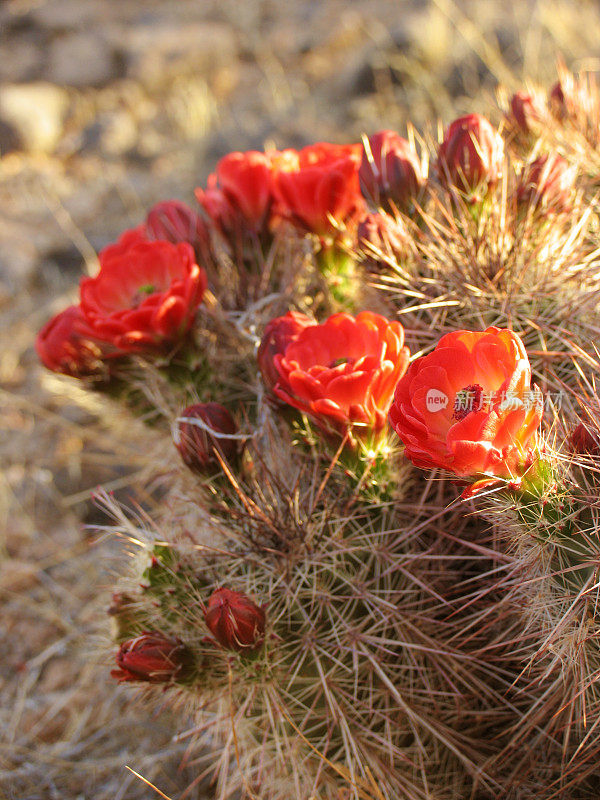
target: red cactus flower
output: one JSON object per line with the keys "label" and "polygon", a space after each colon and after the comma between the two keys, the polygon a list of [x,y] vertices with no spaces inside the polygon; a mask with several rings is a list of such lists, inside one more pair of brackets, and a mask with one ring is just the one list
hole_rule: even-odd
{"label": "red cactus flower", "polygon": [[442,467],[462,477],[483,473],[508,477],[530,456],[530,443],[541,421],[542,409],[539,390],[530,390],[531,370],[527,355],[520,338],[511,331],[492,327],[483,332],[457,331],[443,336],[433,352],[414,361],[398,384],[389,416],[390,422],[405,446],[406,455],[416,466],[424,468]]}
{"label": "red cactus flower", "polygon": [[163,240],[176,244],[182,242],[188,242],[195,247],[199,245],[207,246],[209,241],[209,234],[205,223],[201,217],[184,203],[176,200],[170,200],[153,205],[146,218],[145,228],[146,238],[150,240]]}
{"label": "red cactus flower", "polygon": [[79,378],[99,374],[103,368],[103,360],[108,354],[104,345],[96,339],[94,332],[86,322],[79,306],[72,305],[45,324],[38,334],[35,343],[37,354],[44,366],[55,372]]}
{"label": "red cactus flower", "polygon": [[223,406],[216,402],[194,404],[182,411],[180,418],[177,422],[176,435],[176,446],[185,464],[191,469],[202,472],[219,463],[215,451],[219,452],[226,460],[234,458],[238,449],[238,444],[237,440],[225,437],[237,434],[238,428],[229,411]]}
{"label": "red cactus flower", "polygon": [[485,196],[497,182],[502,172],[504,147],[502,137],[485,118],[477,114],[470,114],[456,120],[450,125],[440,146],[438,156],[438,172],[441,183],[448,188],[453,187],[466,194],[473,200],[480,199],[479,195]]}
{"label": "red cactus flower", "polygon": [[319,143],[304,148],[296,154],[287,151],[285,158],[280,158],[274,162],[275,193],[277,198],[277,213],[303,231],[315,234],[321,237],[338,236],[339,229],[354,223],[365,212],[365,202],[360,192],[358,173],[362,149],[360,145],[336,145],[325,143]]}
{"label": "red cactus flower", "polygon": [[165,241],[144,241],[133,237],[128,247],[122,236],[117,244],[104,249],[100,254],[100,270],[96,278],[83,278],[80,285],[81,309],[87,323],[98,339],[110,343],[123,352],[148,350],[176,342],[190,328],[206,287],[206,273],[196,264],[192,247],[187,242],[174,245]]}
{"label": "red cactus flower", "polygon": [[526,135],[536,131],[547,116],[546,108],[542,99],[538,94],[524,90],[520,90],[512,96],[510,103],[510,113],[508,117],[510,123],[515,126],[522,133]]}
{"label": "red cactus flower", "polygon": [[410,211],[413,203],[418,198],[426,180],[420,160],[413,146],[396,132],[389,130],[379,132],[368,138],[368,142],[363,148],[362,159],[359,171],[360,184],[364,196],[379,205],[390,206],[390,202],[400,210]]}
{"label": "red cactus flower", "polygon": [[225,237],[233,236],[245,232],[260,234],[267,230],[273,201],[272,160],[270,155],[256,151],[230,153],[218,162],[215,173],[210,174],[206,189],[196,189],[196,197],[208,216]]}
{"label": "red cactus flower", "polygon": [[167,637],[159,633],[146,632],[135,638],[128,640],[121,645],[116,657],[117,669],[111,671],[111,676],[122,682],[168,683],[184,676],[191,664],[191,655],[188,649],[179,639]]}
{"label": "red cactus flower", "polygon": [[558,214],[568,212],[571,208],[571,198],[575,183],[576,171],[574,167],[569,167],[568,163],[557,153],[551,153],[539,157],[525,168],[517,189],[517,203],[531,205],[538,211],[548,214]]}
{"label": "red cactus flower", "polygon": [[205,620],[208,628],[216,640],[225,648],[230,650],[251,652],[259,648],[264,640],[266,616],[264,609],[258,606],[245,594],[224,588],[220,588],[213,592],[208,602],[208,606],[205,612]]}
{"label": "red cactus flower", "polygon": [[274,355],[274,363],[279,374],[279,381],[273,390],[282,400],[313,417],[327,431],[336,431],[343,434],[351,427],[365,438],[384,429],[395,386],[407,367],[410,352],[403,346],[404,334],[402,325],[370,312],[362,312],[355,317],[342,313],[333,315],[323,324],[306,327],[286,348],[284,354]]}
{"label": "red cactus flower", "polygon": [[271,320],[265,328],[257,354],[258,365],[266,388],[272,391],[279,380],[279,373],[274,363],[274,357],[278,354],[283,354],[287,346],[298,337],[302,330],[316,323],[302,313],[291,311],[283,316]]}

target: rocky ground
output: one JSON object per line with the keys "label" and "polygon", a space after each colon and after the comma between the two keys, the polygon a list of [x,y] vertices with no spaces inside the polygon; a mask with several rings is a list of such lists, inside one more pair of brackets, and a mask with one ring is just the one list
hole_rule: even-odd
{"label": "rocky ground", "polygon": [[[95,251],[143,217],[144,209],[161,199],[189,199],[221,156],[232,149],[297,146],[320,139],[347,141],[388,126],[403,131],[408,120],[435,136],[436,126],[467,110],[490,111],[498,82],[516,88],[526,76],[547,84],[553,80],[558,53],[574,68],[597,68],[600,11],[594,2],[526,2],[512,6],[480,0],[399,0],[196,1],[134,0],[6,0],[0,6],[0,299],[3,333],[0,354],[0,459],[0,581],[2,648],[0,663],[0,796],[12,799],[111,800],[157,797],[127,766],[149,779],[171,798],[181,798],[196,772],[184,759],[187,739],[173,740],[188,722],[163,711],[150,719],[130,691],[114,687],[99,642],[106,627],[102,611],[110,601],[111,567],[122,554],[120,543],[88,528],[103,520],[89,496],[98,483],[126,494],[133,492],[147,453],[146,430],[106,416],[105,405],[38,367],[32,344],[36,329],[75,296],[79,276],[95,269]],[[211,796],[207,783],[185,796]]]}

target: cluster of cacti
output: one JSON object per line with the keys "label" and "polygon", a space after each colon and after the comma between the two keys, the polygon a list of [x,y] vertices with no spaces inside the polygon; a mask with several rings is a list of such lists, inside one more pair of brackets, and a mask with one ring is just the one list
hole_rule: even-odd
{"label": "cluster of cacti", "polygon": [[197,190],[198,212],[174,200],[154,207],[144,223],[99,253],[100,272],[81,283],[80,302],[50,321],[37,338],[42,363],[110,395],[163,431],[172,455],[156,466],[163,492],[158,519],[121,507],[108,494],[97,497],[136,556],[125,568],[110,609],[117,651],[114,678],[146,686],[179,703],[195,741],[199,782],[210,777],[218,798],[422,798],[597,798],[600,650],[598,622],[600,414],[595,388],[599,290],[598,219],[591,194],[600,173],[597,151],[581,170],[574,147],[555,149],[576,129],[578,146],[594,151],[598,93],[591,79],[564,72],[545,103],[534,93],[515,94],[500,131],[476,114],[452,122],[439,146],[385,130],[354,145],[315,144],[298,151],[231,153],[220,161],[206,188]]}

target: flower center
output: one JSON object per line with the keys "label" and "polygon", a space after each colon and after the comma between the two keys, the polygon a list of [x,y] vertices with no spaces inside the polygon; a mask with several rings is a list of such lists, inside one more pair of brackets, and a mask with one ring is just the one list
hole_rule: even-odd
{"label": "flower center", "polygon": [[132,299],[132,303],[135,308],[147,297],[151,295],[157,291],[156,286],[152,284],[147,284],[138,288]]}
{"label": "flower center", "polygon": [[472,384],[462,388],[456,395],[454,405],[453,418],[457,420],[463,420],[470,412],[482,409],[483,387],[478,384]]}
{"label": "flower center", "polygon": [[350,358],[346,357],[340,357],[330,362],[328,366],[329,369],[333,369],[341,365],[347,364],[351,365],[354,363],[355,359]]}

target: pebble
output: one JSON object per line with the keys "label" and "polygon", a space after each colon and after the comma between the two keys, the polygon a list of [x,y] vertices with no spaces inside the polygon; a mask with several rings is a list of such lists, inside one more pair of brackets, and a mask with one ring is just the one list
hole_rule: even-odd
{"label": "pebble", "polygon": [[0,120],[14,131],[22,149],[43,153],[52,153],[62,136],[63,122],[69,106],[69,95],[60,87],[44,82],[37,82],[28,84],[7,84],[0,87]]}
{"label": "pebble", "polygon": [[97,87],[107,83],[110,79],[115,77],[115,55],[110,45],[101,36],[83,32],[71,32],[54,38],[50,46],[46,75],[47,79],[55,83],[79,88],[89,86]]}

